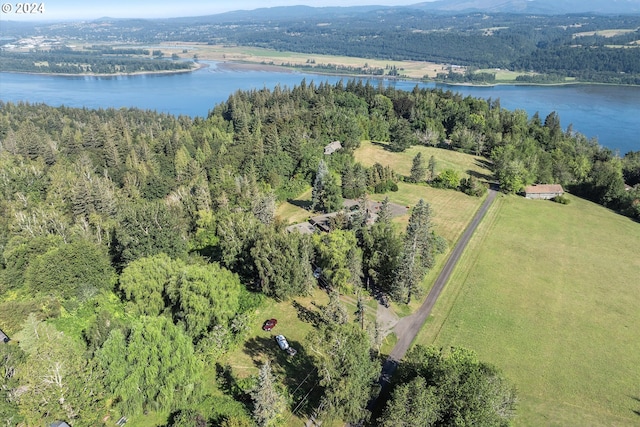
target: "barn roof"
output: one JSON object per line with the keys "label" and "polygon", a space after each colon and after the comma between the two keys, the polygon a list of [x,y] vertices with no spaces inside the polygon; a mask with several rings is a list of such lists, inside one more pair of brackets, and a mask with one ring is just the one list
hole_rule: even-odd
{"label": "barn roof", "polygon": [[541,184],[537,185],[526,186],[524,190],[526,194],[537,194],[560,193],[564,193],[563,187],[559,184]]}

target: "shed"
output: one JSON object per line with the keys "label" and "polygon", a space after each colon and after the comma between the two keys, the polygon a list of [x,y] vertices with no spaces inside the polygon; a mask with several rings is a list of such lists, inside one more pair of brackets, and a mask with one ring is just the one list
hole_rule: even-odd
{"label": "shed", "polygon": [[551,199],[555,197],[563,195],[564,191],[561,185],[557,184],[542,184],[538,185],[534,185],[525,187],[524,192],[526,198],[533,199]]}
{"label": "shed", "polygon": [[339,141],[334,141],[324,147],[324,153],[325,155],[329,155],[338,150],[342,148],[341,142]]}
{"label": "shed", "polygon": [[0,342],[5,343],[6,343],[10,340],[8,336],[1,330],[0,331]]}

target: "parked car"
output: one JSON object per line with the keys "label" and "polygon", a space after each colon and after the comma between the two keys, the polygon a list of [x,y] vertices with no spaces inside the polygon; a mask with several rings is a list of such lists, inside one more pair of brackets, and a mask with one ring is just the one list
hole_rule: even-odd
{"label": "parked car", "polygon": [[293,356],[297,354],[297,350],[290,346],[286,339],[283,335],[276,335],[275,339],[279,346],[281,350],[286,351],[288,355]]}
{"label": "parked car", "polygon": [[262,328],[265,331],[271,331],[277,324],[277,319],[273,318],[272,319],[266,320]]}
{"label": "parked car", "polygon": [[286,350],[290,347],[286,339],[283,335],[278,335],[274,337],[279,346],[281,350]]}

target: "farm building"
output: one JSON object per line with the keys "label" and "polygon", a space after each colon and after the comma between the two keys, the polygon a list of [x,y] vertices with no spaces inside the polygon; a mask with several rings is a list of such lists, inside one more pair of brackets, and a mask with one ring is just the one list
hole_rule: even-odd
{"label": "farm building", "polygon": [[525,197],[531,199],[551,199],[555,197],[563,195],[564,191],[561,185],[557,184],[543,184],[539,185],[533,185],[525,187],[524,192]]}

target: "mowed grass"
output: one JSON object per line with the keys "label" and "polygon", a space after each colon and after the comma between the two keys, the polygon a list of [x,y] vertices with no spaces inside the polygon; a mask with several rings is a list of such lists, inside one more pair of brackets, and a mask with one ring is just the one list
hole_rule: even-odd
{"label": "mowed grass", "polygon": [[544,201],[533,201],[514,196],[500,196],[481,224],[416,342],[444,347],[461,346],[476,350],[480,359],[496,365],[516,384],[520,400],[515,424],[525,426],[581,426],[606,425],[627,426],[640,424],[640,259],[640,224],[586,201],[571,196],[572,203],[566,206]]}
{"label": "mowed grass", "polygon": [[436,162],[436,173],[440,173],[442,170],[449,169],[455,170],[466,176],[472,174],[482,179],[487,180],[491,179],[492,173],[487,167],[487,160],[481,157],[450,150],[432,147],[420,146],[413,146],[401,153],[392,152],[385,149],[387,144],[367,141],[362,141],[360,147],[354,152],[355,160],[368,167],[372,166],[376,162],[385,166],[389,166],[395,171],[405,176],[409,176],[411,169],[413,159],[420,151],[426,167],[432,155]]}
{"label": "mowed grass", "polygon": [[[433,188],[425,184],[398,183],[399,191],[382,194],[370,194],[371,199],[381,201],[387,196],[391,202],[406,206],[414,206],[421,199],[430,204],[432,209],[432,218],[436,233],[445,238],[451,246],[456,242],[472,218],[484,199],[470,196],[458,191]],[[368,167],[377,162],[385,166],[389,166],[395,171],[405,176],[410,175],[412,160],[418,152],[422,152],[422,157],[427,165],[432,155],[436,161],[436,174],[445,169],[451,169],[459,171],[463,176],[473,175],[490,181],[492,173],[486,166],[486,159],[450,150],[420,146],[414,146],[401,153],[397,153],[386,150],[383,144],[363,141],[354,154],[357,161]],[[409,214],[394,220],[405,227],[409,218]]]}
{"label": "mowed grass", "polygon": [[[285,415],[285,426],[303,426],[308,416],[303,405],[295,413],[291,412],[302,402],[312,401],[320,387],[312,380],[316,378],[312,358],[312,352],[306,344],[306,337],[314,327],[311,321],[315,313],[319,313],[319,307],[326,305],[328,301],[328,294],[318,287],[310,297],[296,297],[292,301],[278,302],[269,300],[256,311],[255,321],[251,326],[247,340],[233,351],[221,358],[218,363],[230,365],[235,376],[241,378],[257,376],[259,369],[268,359],[271,363],[273,371],[280,383],[284,384],[291,396],[289,410]],[[279,348],[274,336],[283,334],[291,346],[299,352],[293,357],[289,356]],[[263,321],[276,317],[278,323],[270,333],[262,330]]]}
{"label": "mowed grass", "polygon": [[311,204],[312,190],[313,189],[309,188],[294,199],[282,202],[278,204],[275,215],[280,220],[286,223],[293,224],[299,223],[308,220],[312,213],[304,208],[303,207]]}

